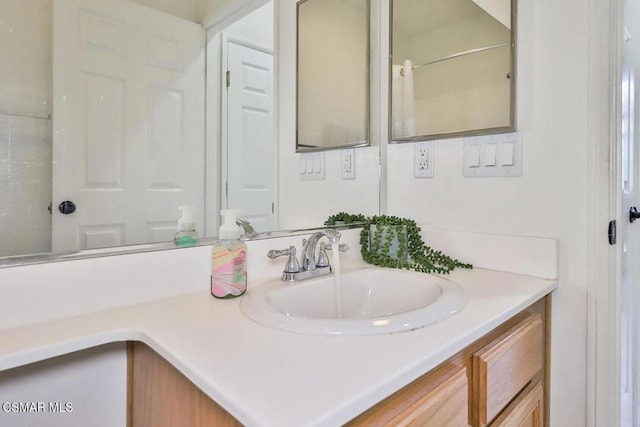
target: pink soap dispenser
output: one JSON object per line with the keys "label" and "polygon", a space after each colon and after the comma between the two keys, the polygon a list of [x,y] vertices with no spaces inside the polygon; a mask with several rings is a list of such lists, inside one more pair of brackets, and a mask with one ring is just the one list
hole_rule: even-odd
{"label": "pink soap dispenser", "polygon": [[241,231],[236,222],[237,210],[222,210],[223,222],[219,231],[219,239],[214,244],[212,251],[211,293],[214,297],[222,299],[234,298],[242,295],[246,291],[247,283],[247,274],[246,270],[247,254],[246,244],[240,240],[240,235]]}

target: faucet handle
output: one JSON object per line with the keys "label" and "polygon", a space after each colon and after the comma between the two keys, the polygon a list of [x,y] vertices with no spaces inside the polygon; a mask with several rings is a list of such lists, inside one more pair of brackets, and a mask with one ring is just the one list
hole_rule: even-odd
{"label": "faucet handle", "polygon": [[326,267],[330,265],[328,255],[327,257],[326,249],[329,249],[330,245],[327,245],[323,242],[321,242],[319,246],[319,252],[316,263],[316,267]]}
{"label": "faucet handle", "polygon": [[[316,267],[325,267],[330,265],[328,256],[326,252],[327,250],[332,251],[333,249],[332,245],[321,242],[319,246],[319,253],[318,258],[316,263]],[[337,249],[341,252],[346,252],[351,248],[346,244],[339,244]]]}
{"label": "faucet handle", "polygon": [[270,259],[274,259],[283,256],[288,255],[289,257],[284,270],[285,273],[295,273],[300,271],[300,267],[298,261],[296,257],[296,249],[294,246],[290,246],[288,249],[278,250],[271,250],[266,254]]}

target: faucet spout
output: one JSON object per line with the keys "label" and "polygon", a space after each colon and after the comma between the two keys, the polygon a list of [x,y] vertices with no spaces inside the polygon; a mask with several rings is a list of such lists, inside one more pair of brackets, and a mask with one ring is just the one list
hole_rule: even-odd
{"label": "faucet spout", "polygon": [[338,231],[331,229],[325,229],[315,233],[308,238],[304,244],[302,252],[302,269],[308,271],[315,270],[316,266],[315,257],[317,244],[322,237],[327,237],[332,244],[338,244],[341,236],[341,235]]}
{"label": "faucet spout", "polygon": [[252,226],[249,221],[241,218],[236,218],[236,224],[242,228],[246,237],[250,238],[254,238],[258,236],[260,234],[256,232]]}

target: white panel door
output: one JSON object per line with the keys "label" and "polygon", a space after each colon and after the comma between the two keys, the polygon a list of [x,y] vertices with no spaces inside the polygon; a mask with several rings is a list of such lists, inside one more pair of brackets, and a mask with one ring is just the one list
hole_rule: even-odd
{"label": "white panel door", "polygon": [[276,227],[274,209],[275,163],[276,154],[274,134],[273,111],[274,105],[273,82],[273,54],[241,44],[229,40],[227,44],[227,66],[229,73],[229,83],[227,93],[226,150],[226,183],[227,189],[226,206],[231,209],[240,209],[241,217],[249,220],[257,231],[272,230]]}
{"label": "white panel door", "polygon": [[622,253],[621,320],[621,367],[622,425],[640,427],[640,269],[640,219],[632,221],[630,213],[632,209],[640,209],[640,138],[638,113],[639,87],[637,83],[640,69],[640,28],[638,23],[640,16],[640,2],[634,0],[625,4],[624,18],[627,35],[622,49],[621,120],[621,144],[622,206],[623,220],[620,228],[623,247]]}
{"label": "white panel door", "polygon": [[[123,0],[54,0],[54,114],[52,251],[57,252],[146,243],[170,240],[175,232],[179,204],[195,204],[198,233],[204,236],[204,33],[199,25]],[[64,201],[72,201],[77,209],[71,214],[62,214],[57,207]]]}

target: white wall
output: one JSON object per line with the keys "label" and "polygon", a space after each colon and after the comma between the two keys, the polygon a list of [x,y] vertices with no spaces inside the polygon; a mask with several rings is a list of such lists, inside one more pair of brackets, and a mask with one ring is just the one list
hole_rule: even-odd
{"label": "white wall", "polygon": [[551,359],[551,426],[585,426],[586,352],[586,254],[587,158],[587,0],[571,0],[544,2],[533,0],[518,0],[518,126],[523,142],[523,176],[518,178],[466,178],[462,177],[463,159],[463,145],[460,139],[437,141],[435,145],[435,178],[416,181],[407,165],[412,164],[413,144],[392,145],[388,147],[387,213],[411,217],[431,227],[452,230],[559,238],[559,288],[553,295]]}
{"label": "white wall", "polygon": [[248,40],[270,49],[274,49],[274,6],[273,1],[269,1],[268,3],[258,8],[244,17],[235,22],[223,30],[225,33]]}
{"label": "white wall", "polygon": [[52,28],[52,0],[0,0],[0,50],[2,57],[0,64],[0,112],[7,113],[47,116],[51,113],[52,79],[52,44],[51,40]]}
{"label": "white wall", "polygon": [[131,1],[147,7],[161,11],[178,17],[187,20],[198,23],[201,23],[201,18],[198,0],[182,0],[178,1],[174,0],[131,0]]}
{"label": "white wall", "polygon": [[213,27],[218,31],[236,21],[262,5],[266,4],[270,0],[196,0],[198,5],[198,14],[201,22],[206,29]]}

